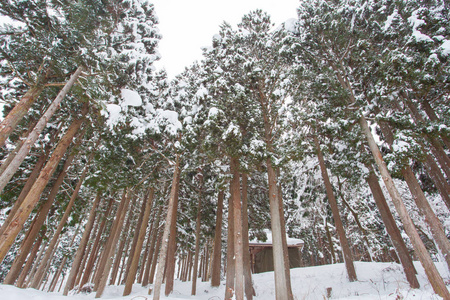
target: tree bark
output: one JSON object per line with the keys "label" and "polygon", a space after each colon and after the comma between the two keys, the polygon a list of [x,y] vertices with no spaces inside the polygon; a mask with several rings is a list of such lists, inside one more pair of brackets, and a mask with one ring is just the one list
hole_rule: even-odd
{"label": "tree bark", "polygon": [[[127,219],[125,224],[124,229],[120,234],[121,235],[120,242],[117,249],[117,252],[114,258],[114,261],[111,272],[110,280],[109,284],[114,285],[117,279],[117,275],[118,275],[121,262],[125,263],[127,256],[128,249],[133,229],[131,225],[136,214],[138,210],[134,209],[137,199],[138,198],[134,197],[130,206],[132,208],[128,212]],[[118,283],[120,285],[120,278]],[[123,270],[124,265],[122,265]]]}
{"label": "tree bark", "polygon": [[234,295],[235,285],[234,287],[235,271],[235,265],[234,252],[235,254],[234,245],[235,240],[234,237],[234,221],[233,223],[234,213],[233,199],[234,198],[230,197],[228,203],[228,212],[227,221],[228,225],[227,236],[227,240],[226,263],[226,279],[225,300],[232,299]]}
{"label": "tree bark", "polygon": [[[42,116],[35,127],[28,137],[24,144],[17,153],[14,159],[0,176],[0,194],[9,181],[15,173],[21,164],[28,154],[38,138],[40,134],[45,127],[47,123],[53,115],[58,108],[63,99],[70,89],[74,84],[84,69],[83,67],[79,67],[71,77],[44,114]],[[0,262],[4,259],[0,257]]]}
{"label": "tree bark", "polygon": [[218,203],[216,217],[216,224],[215,231],[214,244],[212,270],[211,286],[216,287],[220,286],[221,268],[221,257],[222,237],[221,239],[222,233],[222,225],[223,209],[224,191],[220,189],[218,196]]}
{"label": "tree bark", "polygon": [[48,151],[44,151],[39,157],[33,170],[27,179],[26,183],[22,189],[12,208],[9,212],[7,218],[0,228],[0,236],[2,235],[6,227],[8,227],[12,220],[15,214],[25,198],[38,176],[48,157],[49,153]]}
{"label": "tree bark", "polygon": [[107,219],[110,214],[113,207],[114,199],[115,198],[111,198],[107,206],[105,213],[101,222],[97,233],[96,234],[96,238],[92,247],[92,249],[82,277],[79,285],[80,289],[88,282],[94,266],[94,264],[97,259],[97,255],[99,251],[100,247],[100,241],[107,222]]}
{"label": "tree bark", "polygon": [[342,249],[348,277],[350,282],[358,281],[357,280],[356,272],[353,264],[353,260],[348,242],[342,222],[340,217],[339,210],[328,174],[320,147],[319,140],[315,134],[313,137],[316,148],[317,153],[320,167],[327,194],[328,199],[332,212],[335,223],[336,228]]}
{"label": "tree bark", "polygon": [[[176,217],[178,201],[178,189],[180,178],[181,171],[180,167],[181,159],[179,154],[177,154],[174,169],[174,173],[172,183],[171,191],[169,200],[167,214],[165,224],[161,242],[161,248],[159,253],[158,262],[158,267],[155,285],[154,286],[154,293],[153,300],[159,300],[164,273],[164,269],[166,264],[166,259],[173,259],[169,256],[175,254],[168,253],[169,233],[176,232],[176,223],[174,220],[176,221]],[[170,286],[170,282],[166,282],[166,292],[173,290]],[[168,274],[167,278],[170,278],[170,272],[167,272]],[[175,235],[171,237],[175,240]],[[172,274],[172,281],[173,279],[173,272]]]}
{"label": "tree bark", "polygon": [[235,267],[235,300],[244,300],[244,274],[243,253],[242,230],[242,213],[240,187],[239,157],[232,157],[230,163],[230,171],[232,175],[231,186],[231,194],[233,206],[234,235],[234,245]]}
{"label": "tree bark", "polygon": [[14,159],[17,153],[23,145],[26,139],[33,129],[34,127],[37,123],[34,119],[30,120],[30,121],[28,130],[22,133],[22,136],[19,138],[14,147],[14,148],[15,149],[8,153],[7,157],[4,159],[0,167],[0,174],[2,174],[9,165]]}
{"label": "tree bark", "polygon": [[158,239],[158,231],[160,220],[161,213],[162,211],[163,205],[160,205],[159,209],[158,210],[157,215],[152,225],[152,230],[150,240],[151,238],[151,243],[149,248],[149,252],[145,271],[142,281],[142,286],[145,287],[148,285],[149,281],[150,271],[152,266],[153,256],[157,256],[156,243]]}
{"label": "tree bark", "polygon": [[[16,286],[20,288],[25,288],[24,284],[27,276],[28,275],[31,268],[36,257],[43,240],[44,236],[45,238],[46,229],[44,229],[39,236],[34,245],[27,260],[25,265],[20,273],[20,276],[18,277]],[[5,281],[4,284],[6,284]]]}
{"label": "tree bark", "polygon": [[[61,139],[44,168],[42,170],[23,202],[17,211],[11,223],[5,228],[3,233],[0,237],[0,262],[4,261],[3,260],[33,209],[36,205],[40,197],[40,196],[61,159],[84,121],[84,118],[80,118],[72,122],[72,123],[65,134]],[[83,116],[87,113],[88,106],[83,106]]]}
{"label": "tree bark", "polygon": [[249,236],[248,213],[248,177],[246,173],[242,173],[242,226],[243,254],[244,277],[245,283],[245,293],[247,300],[252,300],[254,293],[252,281],[251,268],[250,256],[249,245]]}
{"label": "tree bark", "polygon": [[80,268],[81,262],[85,253],[85,251],[94,223],[96,215],[96,211],[98,206],[101,199],[101,194],[98,190],[96,198],[93,204],[89,214],[89,218],[85,226],[85,228],[73,262],[70,271],[64,290],[63,295],[67,296],[69,291],[73,289],[76,278]]}
{"label": "tree bark", "polygon": [[134,251],[133,259],[130,266],[130,269],[127,275],[126,280],[123,296],[129,295],[131,292],[133,283],[135,279],[139,261],[141,251],[145,236],[148,223],[153,202],[154,194],[154,189],[153,186],[150,190],[148,198],[146,202],[144,213],[142,221],[139,225],[140,226],[138,239]]}
{"label": "tree bark", "polygon": [[131,198],[130,191],[124,191],[124,196],[122,200],[118,209],[118,214],[111,232],[111,237],[108,241],[107,245],[105,245],[105,250],[103,254],[104,258],[104,263],[99,265],[99,278],[95,298],[101,297],[106,286],[109,275],[111,268],[114,251],[116,250],[117,242],[120,235],[125,217],[126,212],[128,208],[129,204]]}
{"label": "tree bark", "polygon": [[195,249],[194,262],[193,277],[191,291],[191,295],[196,295],[196,291],[198,268],[198,264],[200,248],[200,240],[201,210],[202,200],[203,178],[203,174],[200,173],[198,176],[200,181],[199,186],[199,191],[197,209],[196,223],[195,236]]}
{"label": "tree bark", "polygon": [[16,127],[26,114],[34,102],[39,96],[44,89],[44,84],[39,84],[41,85],[34,86],[29,89],[21,99],[8,114],[0,124],[0,147],[3,147],[10,134],[13,132]]}

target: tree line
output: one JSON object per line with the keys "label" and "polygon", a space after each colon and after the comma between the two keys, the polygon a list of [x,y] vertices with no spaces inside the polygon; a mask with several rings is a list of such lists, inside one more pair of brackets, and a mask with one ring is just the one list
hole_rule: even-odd
{"label": "tree line", "polygon": [[198,278],[219,287],[221,278],[226,278],[226,299],[254,297],[248,239],[265,239],[264,228],[272,231],[274,277],[277,299],[293,299],[286,236],[304,239],[303,265],[345,262],[349,282],[358,280],[353,260],[400,262],[411,288],[420,288],[412,260],[419,260],[435,293],[450,300],[450,293],[432,261],[443,260],[450,269],[450,245],[445,222],[450,208],[449,78],[450,46],[449,5],[444,1],[301,1],[297,18],[275,26],[266,12],[257,10],[247,13],[236,27],[222,23],[210,46],[203,49],[203,60],[194,63],[170,81],[164,71],[156,71],[151,63],[159,59],[157,19],[152,3],[146,0],[66,0],[36,1],[0,3],[0,13],[12,21],[0,28],[0,68],[4,117],[0,125],[1,162],[0,189],[3,222],[0,231],[0,277],[3,283],[52,291],[62,288],[64,294],[93,290],[99,298],[107,285],[124,284],[124,295],[130,294],[134,282],[150,287],[154,299],[159,299],[164,280],[166,296],[174,290],[174,278],[192,281],[192,295],[196,294]]}

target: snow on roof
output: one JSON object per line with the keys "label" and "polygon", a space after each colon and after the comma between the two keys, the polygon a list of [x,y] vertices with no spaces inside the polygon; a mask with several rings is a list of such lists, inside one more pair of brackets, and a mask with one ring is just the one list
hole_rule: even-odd
{"label": "snow on roof", "polygon": [[[267,245],[271,245],[272,243],[272,234],[271,230],[267,229],[265,229],[264,232],[266,233],[267,239],[265,242],[261,241],[260,241],[256,238],[249,241],[249,243],[254,244]],[[289,246],[293,245],[304,244],[304,242],[302,239],[292,238],[291,238],[286,235],[287,241],[287,245]]]}

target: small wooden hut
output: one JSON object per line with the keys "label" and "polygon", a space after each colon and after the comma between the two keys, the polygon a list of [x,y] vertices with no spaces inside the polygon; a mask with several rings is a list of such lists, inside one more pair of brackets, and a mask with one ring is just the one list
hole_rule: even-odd
{"label": "small wooden hut", "polygon": [[[259,273],[271,271],[274,271],[272,241],[272,235],[270,231],[266,230],[267,240],[263,242],[262,241],[254,240],[249,241],[249,246],[251,265],[252,273]],[[289,260],[290,268],[302,267],[301,252],[304,244],[303,240],[299,239],[287,238]]]}

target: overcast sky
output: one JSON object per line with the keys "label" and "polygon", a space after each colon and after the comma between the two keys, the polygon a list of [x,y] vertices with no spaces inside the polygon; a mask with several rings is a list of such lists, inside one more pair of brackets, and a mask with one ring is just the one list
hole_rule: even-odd
{"label": "overcast sky", "polygon": [[229,23],[234,27],[241,21],[242,16],[250,11],[259,8],[271,14],[272,22],[278,25],[290,18],[295,18],[299,0],[229,0],[225,1],[219,0],[152,0],[155,6],[156,14],[159,19],[159,28],[163,37],[159,44],[159,51],[162,57],[160,61],[155,64],[157,68],[166,68],[170,79],[182,72],[184,68],[190,65],[196,60],[202,60],[201,47],[211,45],[213,35],[219,32],[219,25],[225,21]]}

